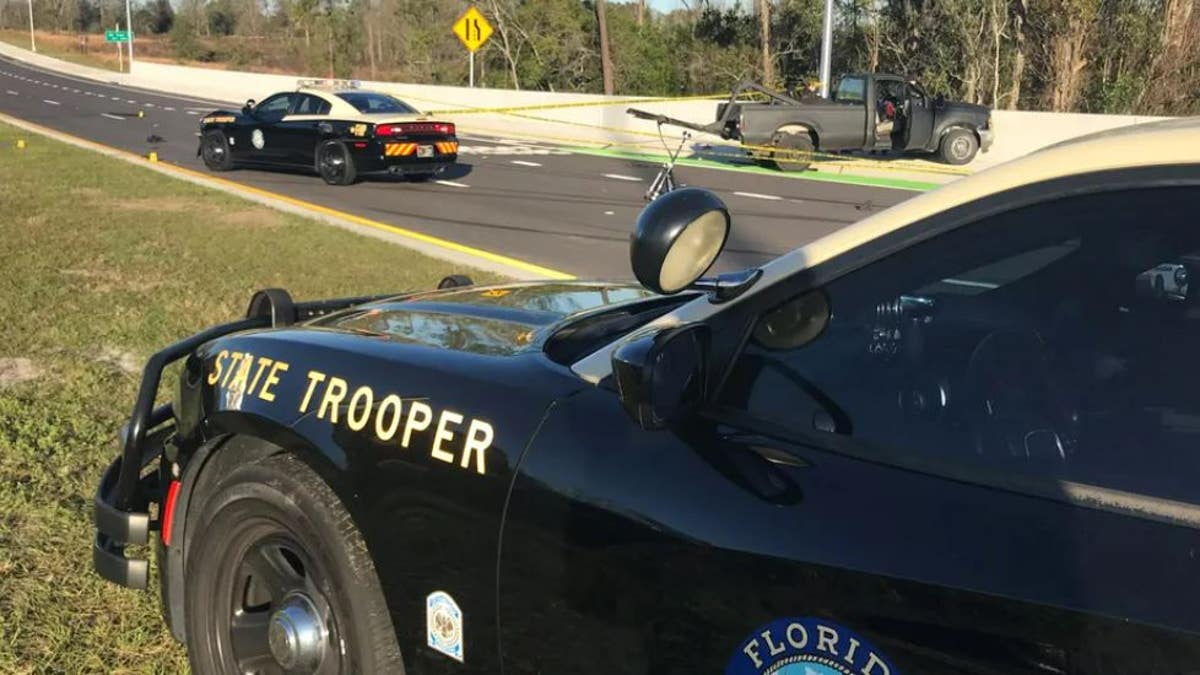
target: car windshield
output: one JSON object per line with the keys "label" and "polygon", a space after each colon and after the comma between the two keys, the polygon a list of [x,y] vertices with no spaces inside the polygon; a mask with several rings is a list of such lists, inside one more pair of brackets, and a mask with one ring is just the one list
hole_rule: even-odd
{"label": "car windshield", "polygon": [[416,110],[400,100],[389,95],[371,92],[337,93],[338,97],[349,103],[362,113],[400,113],[409,114],[416,113]]}

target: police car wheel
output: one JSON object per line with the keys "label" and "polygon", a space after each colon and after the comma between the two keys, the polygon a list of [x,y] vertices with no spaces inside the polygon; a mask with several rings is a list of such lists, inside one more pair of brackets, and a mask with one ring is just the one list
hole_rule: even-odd
{"label": "police car wheel", "polygon": [[357,170],[350,152],[342,142],[334,140],[327,140],[319,146],[316,155],[317,170],[325,181],[331,185],[351,185],[357,180]]}
{"label": "police car wheel", "polygon": [[233,168],[233,163],[226,134],[220,130],[210,130],[203,135],[201,146],[201,155],[205,165],[209,169],[215,171],[226,171]]}
{"label": "police car wheel", "polygon": [[967,129],[957,128],[949,131],[942,138],[939,145],[939,155],[944,162],[951,165],[963,165],[969,163],[976,155],[979,145],[975,134]]}
{"label": "police car wheel", "polygon": [[796,172],[805,171],[810,167],[811,157],[814,147],[811,137],[806,134],[780,132],[775,135],[772,141],[772,145],[780,150],[776,153],[771,154],[776,167],[780,170],[787,172]]}
{"label": "police car wheel", "polygon": [[239,465],[206,489],[210,494],[199,495],[195,521],[187,523],[194,536],[188,545],[185,587],[185,613],[190,663],[196,673],[404,673],[391,621],[374,568],[361,536],[332,490],[303,462],[290,455],[280,454]]}

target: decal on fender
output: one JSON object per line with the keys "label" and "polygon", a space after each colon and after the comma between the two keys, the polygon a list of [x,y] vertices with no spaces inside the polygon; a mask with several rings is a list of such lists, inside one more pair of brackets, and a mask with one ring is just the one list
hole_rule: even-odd
{"label": "decal on fender", "polygon": [[464,661],[463,619],[462,612],[452,596],[443,591],[436,591],[428,596],[426,606],[427,640],[428,646],[460,662]]}
{"label": "decal on fender", "polygon": [[254,129],[251,138],[252,145],[257,149],[263,149],[265,145],[265,140],[264,135],[261,129]]}
{"label": "decal on fender", "polygon": [[[378,393],[369,385],[355,385],[344,378],[310,369],[294,390],[301,392],[295,410],[302,415],[309,415],[333,425],[343,425],[351,431],[371,435],[378,443],[398,445],[403,451],[419,444],[418,437],[433,435],[427,449],[431,458],[480,475],[486,475],[486,455],[496,435],[490,423],[447,408],[437,409],[424,398],[404,398],[395,393]],[[251,399],[275,404],[277,392],[290,367],[290,363],[247,352],[220,350],[214,357],[205,382],[218,390],[219,399],[225,409],[240,410]]]}
{"label": "decal on fender", "polygon": [[725,671],[725,675],[899,675],[899,671],[884,656],[862,637],[849,629],[819,618],[804,617],[777,619],[761,627],[742,642],[731,658]]}

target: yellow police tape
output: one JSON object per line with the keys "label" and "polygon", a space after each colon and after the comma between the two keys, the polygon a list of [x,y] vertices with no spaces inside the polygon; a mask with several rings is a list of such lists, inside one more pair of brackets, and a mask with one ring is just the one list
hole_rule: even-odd
{"label": "yellow police tape", "polygon": [[[719,143],[711,143],[712,148],[730,148],[742,151],[753,160],[801,163],[809,162],[836,163],[877,170],[931,173],[958,176],[968,175],[970,171],[961,167],[941,166],[925,162],[898,160],[884,161],[825,152],[783,148],[770,145]],[[496,114],[542,122],[583,128],[630,136],[658,138],[658,133],[527,114],[532,111],[608,106],[701,100],[728,100],[728,95],[710,95],[683,97],[637,98],[585,102],[542,104],[486,108],[452,108],[426,111],[430,115]],[[555,141],[581,145],[596,145],[597,141],[578,137],[556,137]],[[447,102],[407,95],[410,99],[443,105],[453,105]],[[604,146],[642,147],[637,144],[605,141]],[[522,131],[520,136],[535,137],[535,135]]]}

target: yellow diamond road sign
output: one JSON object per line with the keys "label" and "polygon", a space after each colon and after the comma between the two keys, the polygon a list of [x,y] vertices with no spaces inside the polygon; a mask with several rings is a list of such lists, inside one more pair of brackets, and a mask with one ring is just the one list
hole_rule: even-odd
{"label": "yellow diamond road sign", "polygon": [[453,25],[453,32],[470,52],[475,52],[486,43],[493,31],[492,27],[485,17],[472,5],[467,11],[463,13]]}

